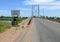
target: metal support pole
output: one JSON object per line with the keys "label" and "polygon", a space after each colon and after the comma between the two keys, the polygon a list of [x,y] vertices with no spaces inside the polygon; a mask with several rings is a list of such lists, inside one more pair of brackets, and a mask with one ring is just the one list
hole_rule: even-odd
{"label": "metal support pole", "polygon": [[40,14],[39,4],[38,7],[38,18]]}
{"label": "metal support pole", "polygon": [[33,16],[33,4],[32,6],[32,18]]}

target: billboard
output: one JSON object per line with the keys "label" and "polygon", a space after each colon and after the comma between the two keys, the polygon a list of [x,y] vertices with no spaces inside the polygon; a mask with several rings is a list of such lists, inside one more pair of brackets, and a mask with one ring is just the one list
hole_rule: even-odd
{"label": "billboard", "polygon": [[11,10],[11,15],[14,17],[19,17],[20,13],[20,10]]}

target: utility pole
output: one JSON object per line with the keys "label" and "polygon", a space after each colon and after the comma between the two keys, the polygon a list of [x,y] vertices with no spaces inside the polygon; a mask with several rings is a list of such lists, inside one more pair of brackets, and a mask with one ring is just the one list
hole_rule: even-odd
{"label": "utility pole", "polygon": [[34,15],[33,10],[33,4],[32,7],[32,19],[33,17],[33,13]]}
{"label": "utility pole", "polygon": [[38,18],[40,14],[39,4],[38,7]]}

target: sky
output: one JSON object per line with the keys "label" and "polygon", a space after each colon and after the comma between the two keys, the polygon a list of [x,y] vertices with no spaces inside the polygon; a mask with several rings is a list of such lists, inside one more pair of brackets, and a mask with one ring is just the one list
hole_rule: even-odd
{"label": "sky", "polygon": [[38,16],[36,15],[38,15],[37,12],[37,6],[35,5],[39,5],[40,7],[40,15],[47,16],[49,16],[60,17],[60,0],[0,0],[0,16],[11,16],[11,10],[20,10],[20,16],[26,16],[24,17],[29,16],[33,15],[31,14],[32,12],[31,13],[32,7],[33,4],[34,6],[34,15]]}

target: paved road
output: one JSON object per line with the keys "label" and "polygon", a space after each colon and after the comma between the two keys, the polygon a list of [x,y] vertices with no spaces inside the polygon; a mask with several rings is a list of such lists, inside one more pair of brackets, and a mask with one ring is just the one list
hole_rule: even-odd
{"label": "paved road", "polygon": [[53,22],[43,19],[41,19],[35,18],[34,21],[34,25],[31,37],[31,42],[60,42],[60,24]]}

